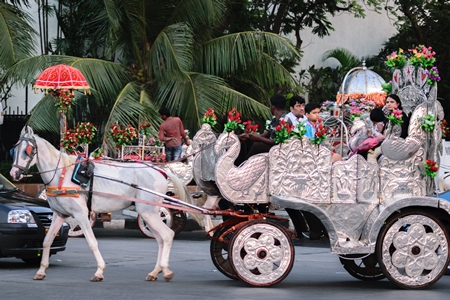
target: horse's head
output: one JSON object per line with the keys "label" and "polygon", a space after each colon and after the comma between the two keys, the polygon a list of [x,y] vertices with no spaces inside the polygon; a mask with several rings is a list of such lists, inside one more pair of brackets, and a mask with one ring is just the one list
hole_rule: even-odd
{"label": "horse's head", "polygon": [[12,150],[13,164],[10,173],[11,176],[14,181],[20,181],[23,177],[23,173],[27,171],[30,167],[36,163],[37,146],[33,131],[31,127],[25,126],[22,130],[19,140],[14,146]]}

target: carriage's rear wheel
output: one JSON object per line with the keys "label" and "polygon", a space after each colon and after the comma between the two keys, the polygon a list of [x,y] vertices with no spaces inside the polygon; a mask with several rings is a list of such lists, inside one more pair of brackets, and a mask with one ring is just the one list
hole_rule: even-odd
{"label": "carriage's rear wheel", "polygon": [[[71,217],[67,217],[65,221],[69,226],[69,230],[68,235],[70,237],[76,237],[83,236],[83,232],[81,228],[75,218]],[[88,217],[91,227],[93,227],[96,221],[96,213],[94,212],[90,212]]]}
{"label": "carriage's rear wheel", "polygon": [[[164,207],[160,207],[160,217],[163,222],[169,227],[171,227],[173,223],[173,217],[172,213],[170,209]],[[139,228],[143,234],[150,238],[155,238],[155,237],[151,230],[148,226],[144,219],[139,215],[138,218],[138,224]]]}
{"label": "carriage's rear wheel", "polygon": [[346,271],[352,276],[360,280],[367,281],[375,281],[383,279],[386,277],[383,272],[378,262],[376,254],[373,253],[367,256],[363,255],[346,255],[339,258],[341,263]]}
{"label": "carriage's rear wheel", "polygon": [[226,232],[233,226],[225,226],[220,228],[215,231],[211,241],[210,248],[211,259],[218,270],[223,274],[231,279],[238,280],[239,278],[231,265],[229,258],[229,247],[230,241],[233,235],[233,232]]}
{"label": "carriage's rear wheel", "polygon": [[416,289],[428,286],[436,282],[445,272],[449,263],[450,258],[449,253],[449,238],[444,226],[437,218],[430,214],[423,212],[405,212],[396,216],[387,223],[380,233],[377,243],[378,260],[380,264],[381,268],[388,279],[395,284],[403,288]]}
{"label": "carriage's rear wheel", "polygon": [[171,228],[175,233],[176,234],[180,233],[184,228],[187,222],[186,212],[185,214],[185,212],[181,210],[169,209],[171,211],[172,215],[172,223]]}
{"label": "carriage's rear wheel", "polygon": [[282,226],[263,220],[254,220],[246,223],[237,231],[231,240],[229,248],[229,259],[233,268],[240,279],[250,285],[257,286],[270,286],[281,282],[290,272],[292,268],[294,260],[294,248],[291,238]]}

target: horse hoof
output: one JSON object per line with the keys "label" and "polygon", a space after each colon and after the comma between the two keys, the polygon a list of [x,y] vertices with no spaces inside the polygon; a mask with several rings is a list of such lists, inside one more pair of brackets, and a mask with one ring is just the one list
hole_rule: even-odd
{"label": "horse hoof", "polygon": [[149,274],[146,278],[146,281],[156,281],[157,279],[157,277]]}
{"label": "horse hoof", "polygon": [[36,275],[32,278],[35,280],[42,280],[47,276],[44,274],[34,274]]}
{"label": "horse hoof", "polygon": [[103,275],[102,277],[95,275],[89,280],[92,282],[99,282],[103,280]]}
{"label": "horse hoof", "polygon": [[164,275],[164,277],[166,281],[170,281],[173,277],[173,272],[169,272],[171,273]]}

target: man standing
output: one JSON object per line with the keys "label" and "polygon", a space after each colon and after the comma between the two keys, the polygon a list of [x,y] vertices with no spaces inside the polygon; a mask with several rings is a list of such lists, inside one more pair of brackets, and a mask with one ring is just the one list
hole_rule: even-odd
{"label": "man standing", "polygon": [[291,121],[293,126],[295,126],[300,122],[302,121],[306,121],[305,112],[305,100],[303,97],[299,96],[293,96],[290,100],[290,111],[287,115]]}
{"label": "man standing", "polygon": [[180,158],[182,152],[181,139],[185,140],[185,145],[190,146],[190,141],[186,134],[185,135],[184,127],[180,118],[176,117],[172,117],[169,108],[164,107],[159,110],[159,113],[163,121],[160,127],[159,132],[159,138],[165,145],[166,160],[169,162]]}

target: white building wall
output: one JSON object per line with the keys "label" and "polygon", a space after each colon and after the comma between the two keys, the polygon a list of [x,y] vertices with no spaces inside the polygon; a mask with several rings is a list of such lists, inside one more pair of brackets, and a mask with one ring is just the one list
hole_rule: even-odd
{"label": "white building wall", "polygon": [[348,50],[355,55],[359,57],[377,54],[387,40],[397,32],[392,22],[388,18],[384,11],[380,14],[372,11],[366,11],[366,16],[364,19],[360,18],[355,18],[346,13],[343,13],[334,17],[329,18],[335,30],[330,32],[330,35],[322,38],[312,34],[310,30],[305,30],[301,33],[303,41],[302,48],[304,54],[299,69],[306,69],[313,64],[317,67],[327,66],[334,67],[337,65],[337,61],[332,58],[322,63],[322,56],[326,51],[340,47]]}

